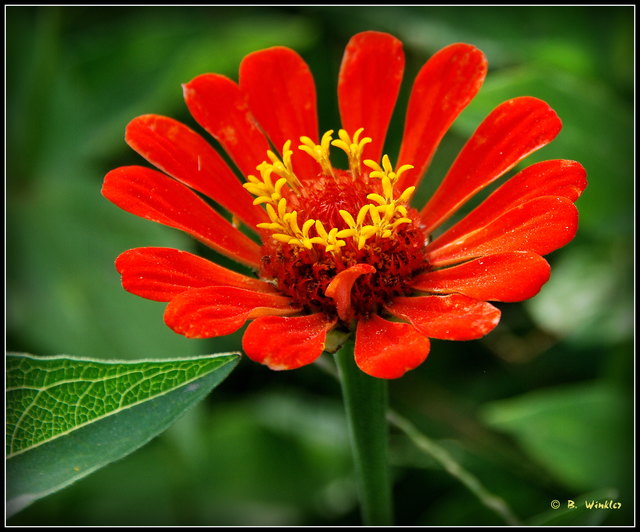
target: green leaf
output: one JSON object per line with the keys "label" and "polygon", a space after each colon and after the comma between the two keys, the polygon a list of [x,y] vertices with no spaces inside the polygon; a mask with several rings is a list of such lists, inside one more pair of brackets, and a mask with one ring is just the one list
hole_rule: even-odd
{"label": "green leaf", "polygon": [[594,253],[593,246],[569,246],[554,262],[550,279],[537,296],[524,303],[534,320],[544,330],[574,344],[589,347],[615,345],[634,337],[633,259],[628,252],[628,245],[624,242],[610,242],[598,247],[598,252]]}
{"label": "green leaf", "polygon": [[190,406],[205,396],[229,374],[239,360],[239,354],[230,353],[170,360],[146,360],[133,362],[93,360],[67,356],[44,357],[22,354],[10,354],[7,358],[6,476],[7,480],[7,513],[11,515],[39,498],[60,489],[105,465],[130,453],[164,430]]}
{"label": "green leaf", "polygon": [[568,487],[576,490],[610,488],[622,488],[633,449],[625,442],[632,441],[632,436],[627,429],[630,425],[631,415],[627,404],[620,391],[603,383],[594,382],[590,384],[536,391],[511,399],[493,402],[484,407],[481,415],[487,424],[513,436],[538,464],[542,465]]}

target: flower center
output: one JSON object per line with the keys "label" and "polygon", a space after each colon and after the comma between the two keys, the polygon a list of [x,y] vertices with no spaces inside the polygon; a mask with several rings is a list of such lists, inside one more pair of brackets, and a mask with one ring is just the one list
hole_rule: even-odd
{"label": "flower center", "polygon": [[[301,137],[299,149],[314,159],[320,168],[316,175],[297,176],[293,171],[291,141],[285,142],[281,159],[271,151],[266,152],[268,159],[256,167],[261,177],[250,175],[244,187],[256,197],[254,204],[263,204],[271,222],[258,224],[258,228],[271,233],[271,238],[264,238],[261,277],[272,281],[298,305],[311,312],[321,311],[331,317],[338,315],[343,321],[366,317],[392,298],[410,292],[412,278],[428,268],[425,253],[425,237],[417,223],[418,213],[407,205],[416,187],[398,191],[396,185],[401,174],[413,166],[405,165],[394,171],[387,155],[383,156],[382,165],[370,160],[362,160],[363,147],[372,139],[360,136],[363,130],[359,129],[352,137],[340,129],[338,139],[332,139],[333,130],[325,133],[318,145],[306,137]],[[349,313],[337,310],[335,300],[327,294],[327,288],[340,272],[361,264],[368,265],[365,273],[356,275],[351,288]],[[332,144],[347,153],[349,170],[336,169],[330,164],[329,149]]]}

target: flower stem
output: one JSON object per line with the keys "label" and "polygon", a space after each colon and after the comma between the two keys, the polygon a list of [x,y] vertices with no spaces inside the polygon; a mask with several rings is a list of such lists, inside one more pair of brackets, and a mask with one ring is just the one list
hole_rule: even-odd
{"label": "flower stem", "polygon": [[391,525],[392,520],[391,487],[388,460],[388,427],[386,418],[388,397],[386,380],[368,376],[356,366],[354,358],[354,341],[349,339],[336,354],[336,358],[349,428],[352,452],[360,500],[362,517],[365,525]]}

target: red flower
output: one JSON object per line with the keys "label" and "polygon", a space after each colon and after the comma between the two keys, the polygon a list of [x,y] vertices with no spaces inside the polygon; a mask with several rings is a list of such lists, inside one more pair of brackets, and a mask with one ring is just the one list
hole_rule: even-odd
{"label": "red flower", "polygon": [[[246,355],[275,369],[292,369],[311,363],[323,353],[329,330],[355,330],[355,359],[362,371],[379,378],[396,378],[423,362],[429,351],[429,338],[470,341],[489,333],[498,323],[501,312],[487,301],[517,302],[535,295],[549,277],[549,266],[542,256],[568,243],[575,235],[578,217],[574,202],[587,184],[583,167],[574,161],[553,160],[531,165],[504,183],[475,209],[444,231],[440,229],[472,196],[507,172],[529,154],[550,142],[562,128],[558,116],[544,101],[530,97],[515,98],[498,106],[482,123],[463,148],[432,198],[419,210],[408,203],[446,130],[479,90],[487,70],[485,56],[468,44],[453,44],[436,53],[418,73],[409,100],[401,148],[395,169],[381,151],[403,74],[404,58],[400,41],[386,33],[366,32],[354,36],[347,46],[339,74],[338,95],[343,130],[318,135],[315,84],[306,63],[293,51],[279,46],[251,54],[241,63],[239,85],[218,74],[203,74],[183,86],[186,103],[197,122],[218,141],[247,181],[244,185],[209,143],[183,124],[159,115],[140,116],[127,125],[126,142],[160,171],[133,165],[108,172],[102,192],[111,202],[134,214],[184,231],[219,252],[256,270],[257,278],[237,273],[189,253],[167,248],[136,248],[121,254],[115,262],[126,290],[149,299],[168,302],[164,320],[174,331],[189,337],[211,337],[233,333],[250,320],[242,341]],[[330,160],[330,146],[346,152],[349,169],[337,169]],[[232,223],[217,211],[230,212]],[[215,210],[201,195],[217,203]],[[277,155],[269,146],[284,147]]]}

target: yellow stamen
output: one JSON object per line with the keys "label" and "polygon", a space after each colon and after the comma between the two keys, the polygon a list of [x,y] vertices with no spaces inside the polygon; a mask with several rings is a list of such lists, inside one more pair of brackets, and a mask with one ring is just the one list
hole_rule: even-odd
{"label": "yellow stamen", "polygon": [[362,207],[359,211],[356,220],[347,210],[340,210],[339,212],[344,221],[346,222],[349,228],[337,232],[336,236],[341,238],[352,237],[357,243],[358,249],[362,249],[367,239],[375,235],[378,231],[377,227],[373,225],[364,225],[364,221],[370,209],[375,207],[369,204]]}
{"label": "yellow stamen", "polygon": [[338,228],[332,228],[328,233],[321,221],[317,220],[315,223],[315,228],[317,233],[320,240],[319,243],[325,246],[325,251],[329,252],[334,251],[339,251],[340,248],[346,245],[346,242],[337,238]]}
{"label": "yellow stamen", "polygon": [[[397,183],[401,175],[406,171],[414,167],[411,165],[403,165],[396,171],[394,171],[388,156],[384,155],[382,159],[382,166],[371,160],[365,160],[364,164],[373,170],[369,174],[369,178],[380,178],[383,195],[373,193],[366,195],[368,199],[378,204],[375,210],[385,213],[379,223],[373,223],[379,227],[379,233],[381,237],[386,237],[390,230],[395,228],[402,223],[411,223],[410,219],[406,217],[407,211],[405,206],[409,201],[412,195],[415,190],[414,186],[409,187],[402,192],[398,198],[395,198],[395,194],[394,187]],[[396,221],[392,222],[395,217]]]}
{"label": "yellow stamen", "polygon": [[263,163],[256,168],[260,170],[262,180],[252,175],[248,176],[249,183],[243,184],[243,187],[248,190],[251,194],[257,196],[253,203],[255,205],[266,203],[276,204],[282,197],[282,189],[287,182],[285,177],[278,179],[274,186],[271,176],[273,168]]}
{"label": "yellow stamen", "polygon": [[279,159],[277,155],[270,150],[267,151],[267,155],[271,162],[270,164],[265,161],[258,166],[259,171],[261,167],[270,169],[274,173],[279,176],[286,179],[287,183],[293,188],[300,186],[300,182],[293,171],[291,160],[293,152],[290,148],[291,144],[291,140],[287,140],[284,145],[282,151],[282,159]]}
{"label": "yellow stamen", "polygon": [[374,171],[369,173],[369,177],[384,179],[386,176],[394,186],[402,174],[406,171],[414,168],[413,165],[406,164],[402,166],[394,172],[388,156],[385,154],[382,159],[382,168],[379,164],[372,160],[365,160],[363,163]]}
{"label": "yellow stamen", "polygon": [[325,174],[333,176],[333,168],[330,161],[329,151],[332,138],[333,130],[325,132],[319,145],[315,143],[308,137],[304,136],[300,137],[300,142],[303,142],[298,148],[312,157],[320,165],[322,170]]}
{"label": "yellow stamen", "polygon": [[287,225],[284,218],[287,213],[287,202],[285,198],[281,198],[277,204],[277,212],[271,204],[266,204],[266,211],[272,223],[263,223],[257,224],[257,228],[286,232],[287,230]]}
{"label": "yellow stamen", "polygon": [[302,228],[299,227],[297,219],[298,212],[296,211],[284,214],[284,220],[288,226],[290,238],[287,243],[290,245],[300,246],[308,249],[312,248],[313,244],[322,243],[321,239],[317,237],[310,237],[309,234],[310,229],[315,225],[315,220],[311,219],[305,221]]}
{"label": "yellow stamen", "polygon": [[338,134],[340,138],[332,141],[331,144],[343,150],[348,155],[350,169],[353,179],[360,176],[361,170],[361,159],[364,146],[372,141],[371,137],[366,137],[359,139],[360,134],[363,132],[364,128],[357,129],[352,139],[344,129],[339,130]]}
{"label": "yellow stamen", "polygon": [[[258,224],[258,228],[270,231],[274,240],[293,246],[312,249],[314,245],[323,246],[325,251],[338,254],[347,243],[347,239],[351,239],[358,249],[362,249],[371,237],[391,238],[399,225],[411,223],[406,206],[415,190],[413,186],[406,189],[397,197],[394,189],[401,175],[414,166],[404,165],[394,171],[388,156],[384,155],[380,164],[367,159],[362,163],[372,169],[368,177],[380,179],[380,190],[366,195],[370,203],[361,207],[355,217],[347,210],[339,210],[340,215],[349,228],[341,230],[335,227],[327,229],[320,220],[308,219],[299,224],[297,210],[290,210],[287,199],[303,186],[293,171],[291,141],[286,141],[283,147],[281,160],[271,149],[267,151],[267,159],[257,166],[261,178],[251,175],[243,186],[256,197],[253,203],[258,205],[263,203],[270,221]],[[339,139],[332,140],[333,130],[326,131],[318,145],[307,136],[300,137],[299,149],[315,159],[324,174],[336,178],[329,154],[331,145],[341,148],[348,156],[351,175],[354,180],[361,175],[361,159],[364,147],[373,140],[368,137],[360,138],[364,128],[359,128],[352,137],[342,128],[338,133]]]}

